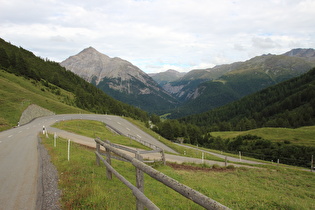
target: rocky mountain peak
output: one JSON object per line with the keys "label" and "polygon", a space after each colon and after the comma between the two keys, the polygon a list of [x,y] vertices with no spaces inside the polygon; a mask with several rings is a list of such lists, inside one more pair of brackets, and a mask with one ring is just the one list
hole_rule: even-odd
{"label": "rocky mountain peak", "polygon": [[108,94],[117,99],[127,103],[141,107],[147,110],[154,111],[161,106],[156,102],[158,101],[165,104],[163,106],[169,107],[171,104],[176,103],[176,99],[171,96],[163,89],[148,75],[136,66],[125,60],[117,57],[111,58],[108,56],[99,52],[92,47],[88,47],[76,55],[72,56],[60,63],[60,65],[73,72],[101,89]]}
{"label": "rocky mountain peak", "polygon": [[311,48],[307,49],[299,48],[295,49],[293,49],[283,54],[284,55],[294,57],[301,57],[308,58],[315,57],[315,50]]}
{"label": "rocky mountain peak", "polygon": [[129,62],[118,57],[112,58],[106,55],[99,52],[95,49],[92,46],[83,50],[76,55],[70,57],[64,61],[59,64],[63,66],[67,69],[75,73],[83,78],[89,82],[93,81],[98,85],[103,78],[119,78],[124,81],[129,80],[135,77],[142,81],[146,80],[142,77],[146,77],[147,75],[137,67],[133,65]]}

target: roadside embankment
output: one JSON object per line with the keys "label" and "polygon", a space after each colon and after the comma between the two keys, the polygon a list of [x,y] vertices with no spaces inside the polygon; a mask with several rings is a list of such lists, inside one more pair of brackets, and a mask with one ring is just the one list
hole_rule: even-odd
{"label": "roadside embankment", "polygon": [[23,125],[28,123],[34,119],[40,117],[46,116],[55,115],[55,113],[39,106],[35,104],[31,104],[25,109],[21,116],[19,121],[19,125]]}

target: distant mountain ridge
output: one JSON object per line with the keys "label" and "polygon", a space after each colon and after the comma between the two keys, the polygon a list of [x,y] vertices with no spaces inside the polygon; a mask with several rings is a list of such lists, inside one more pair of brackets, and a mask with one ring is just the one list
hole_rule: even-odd
{"label": "distant mountain ridge", "polygon": [[108,56],[99,52],[93,48],[91,47],[85,49],[76,55],[72,56],[60,63],[60,65],[73,72],[104,91],[104,92],[121,101],[138,107],[151,112],[172,107],[177,103],[176,99],[170,95],[156,83],[153,79],[140,69],[129,62],[120,58],[111,58]]}
{"label": "distant mountain ridge", "polygon": [[239,100],[206,112],[188,116],[181,119],[182,122],[194,124],[198,126],[203,126],[208,128],[208,129],[225,131],[230,130],[246,130],[263,127],[288,127],[297,128],[297,127],[314,125],[315,121],[315,67],[306,73],[299,76],[267,88],[245,97]]}
{"label": "distant mountain ridge", "polygon": [[311,48],[307,49],[299,48],[295,49],[292,49],[292,50],[285,53],[282,55],[294,57],[298,57],[306,59],[306,60],[315,62],[315,50]]}
{"label": "distant mountain ridge", "polygon": [[171,82],[165,83],[162,87],[179,99],[184,104],[172,111],[171,118],[176,118],[196,113],[204,112],[236,100],[242,97],[289,79],[300,75],[308,71],[315,66],[315,49],[294,49],[281,55],[276,55],[268,54],[255,57],[243,62],[237,62],[230,64],[216,66],[212,68],[199,70],[192,70],[179,79]]}
{"label": "distant mountain ridge", "polygon": [[171,69],[168,70],[164,72],[156,73],[152,73],[148,75],[153,79],[161,86],[162,86],[167,83],[170,82],[174,81],[181,78],[182,77],[187,73],[185,72],[179,72],[175,70]]}

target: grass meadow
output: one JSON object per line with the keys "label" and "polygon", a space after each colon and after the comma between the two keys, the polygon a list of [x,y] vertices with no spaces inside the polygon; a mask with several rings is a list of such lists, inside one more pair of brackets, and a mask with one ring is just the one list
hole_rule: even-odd
{"label": "grass meadow", "polygon": [[[201,170],[201,166],[195,165],[191,168],[180,167],[176,169],[168,165],[153,165],[154,168],[184,184],[233,209],[315,209],[315,174],[308,171],[296,170],[279,166],[272,166],[260,168],[236,168],[233,170],[222,169],[217,171],[217,167],[207,166],[210,170]],[[53,139],[51,135],[49,138],[42,137],[42,141],[52,158],[52,162],[57,168],[59,175],[59,186],[62,191],[62,196],[61,201],[63,209],[135,209],[136,202],[131,190],[122,184],[117,178],[113,176],[113,180],[107,180],[105,166],[96,167],[94,150],[71,142],[70,161],[67,160],[67,141],[60,138],[57,141],[57,147],[53,147]],[[203,209],[196,204],[180,195],[157,181],[146,175],[144,188],[146,196],[154,202],[160,209]],[[112,164],[116,170],[128,179],[131,183],[135,184],[135,169],[130,163],[112,160]],[[122,137],[117,135],[110,136],[104,131],[100,131],[98,135],[103,136],[107,139],[116,143],[120,143],[120,139],[124,141]],[[86,126],[82,121],[81,134],[88,135],[84,132]],[[77,124],[69,127],[80,127],[79,122],[72,122]],[[125,143],[130,142],[127,138]]]}
{"label": "grass meadow", "polygon": [[211,132],[211,136],[217,137],[219,136],[224,139],[237,137],[237,136],[241,135],[245,135],[249,134],[258,136],[271,141],[278,142],[290,141],[292,144],[304,146],[311,146],[315,147],[315,126],[305,126],[307,127],[302,127],[294,129],[286,128],[261,128],[245,131],[237,131],[215,132]]}

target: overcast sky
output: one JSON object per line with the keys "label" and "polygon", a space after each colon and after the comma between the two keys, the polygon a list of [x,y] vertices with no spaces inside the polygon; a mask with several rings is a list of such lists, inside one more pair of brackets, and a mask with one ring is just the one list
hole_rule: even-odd
{"label": "overcast sky", "polygon": [[294,48],[315,48],[315,0],[309,0],[0,0],[0,37],[13,44],[34,52],[38,56],[60,62],[90,46],[111,57],[119,57],[129,61],[147,73],[164,71],[171,68],[180,71],[186,71],[198,68],[209,68],[215,65],[243,61],[255,56],[268,53],[281,54]]}

